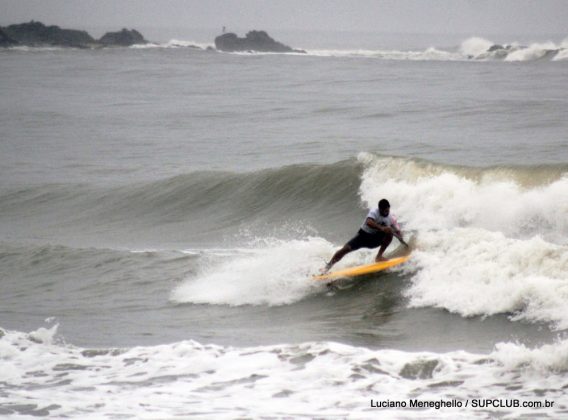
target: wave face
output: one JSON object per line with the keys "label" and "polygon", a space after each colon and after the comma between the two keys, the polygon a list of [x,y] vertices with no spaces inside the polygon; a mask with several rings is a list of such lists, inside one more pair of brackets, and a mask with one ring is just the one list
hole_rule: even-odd
{"label": "wave face", "polygon": [[[319,225],[341,220],[347,214],[359,214],[353,203],[357,201],[356,191],[359,180],[360,165],[351,161],[328,165],[298,165],[249,173],[198,172],[157,181],[111,188],[77,185],[50,184],[18,188],[10,188],[0,192],[0,219],[5,219],[7,228],[16,236],[25,232],[36,237],[68,234],[107,238],[121,231],[128,237],[148,237],[155,243],[166,237],[188,244],[188,238],[220,241],[245,229],[259,228],[264,232],[280,231],[296,221],[318,221]],[[319,215],[329,218],[326,222]]]}
{"label": "wave face", "polygon": [[[238,417],[294,417],[301,413],[305,417],[367,417],[376,415],[378,409],[371,406],[371,401],[406,401],[408,406],[411,399],[431,401],[454,400],[462,404],[460,408],[422,409],[380,408],[381,417],[388,418],[419,418],[431,415],[437,418],[479,418],[516,416],[547,416],[559,418],[566,414],[567,401],[563,389],[566,381],[568,341],[563,341],[533,349],[511,343],[500,343],[491,354],[481,355],[463,351],[443,353],[422,352],[412,353],[394,350],[372,350],[330,342],[315,342],[243,348],[201,344],[192,340],[147,347],[92,349],[65,344],[56,334],[57,326],[26,333],[0,329],[0,356],[4,362],[0,404],[3,415],[47,416],[93,418],[124,416],[139,416],[141,411],[152,417],[184,417],[198,413],[201,418]],[[502,400],[502,406],[474,408],[471,399],[480,399],[480,389],[494,400]],[[514,400],[543,404],[542,408],[507,407],[505,401]],[[556,402],[553,406],[544,407],[544,400]],[[49,390],[49,401],[45,399],[45,390]]]}
{"label": "wave face", "polygon": [[[19,222],[11,225],[13,238],[22,241],[41,238],[46,241],[64,238],[96,238],[102,243],[151,237],[155,247],[183,251],[192,243],[198,249],[215,247],[226,250],[223,255],[198,253],[183,281],[171,289],[170,302],[178,303],[242,306],[247,305],[290,305],[324,293],[324,287],[305,280],[315,273],[340,245],[353,235],[362,221],[368,207],[374,207],[380,198],[388,198],[405,231],[415,238],[416,247],[411,263],[392,273],[407,284],[404,293],[411,307],[441,308],[464,317],[504,314],[514,321],[547,325],[557,330],[568,329],[568,313],[564,310],[568,296],[568,243],[568,169],[563,165],[476,168],[436,164],[432,162],[362,153],[358,158],[329,165],[299,165],[247,173],[199,172],[156,181],[109,188],[78,185],[48,185],[4,191],[0,201],[0,218]],[[338,266],[361,264],[373,259],[374,251],[366,250],[349,255]],[[63,257],[81,264],[84,253],[62,250]],[[48,259],[60,260],[58,248],[47,248]],[[22,258],[33,259],[38,251],[24,249]],[[87,253],[86,259],[97,263],[105,256]],[[131,261],[131,255],[114,255],[120,260]]]}
{"label": "wave face", "polygon": [[[375,206],[379,198],[388,197],[405,230],[414,233],[417,242],[413,260],[402,273],[411,283],[405,293],[414,307],[439,307],[466,317],[507,314],[515,321],[547,323],[558,329],[568,328],[568,318],[564,303],[568,297],[566,273],[568,266],[566,238],[568,234],[568,180],[565,167],[505,167],[481,169],[445,166],[422,161],[360,154],[358,164],[363,166],[359,191],[362,207]],[[354,232],[364,216],[364,209],[358,209],[358,214],[341,216],[336,223],[352,228],[335,244],[326,239],[330,226],[314,228],[318,221],[310,212],[297,214],[299,219],[313,228],[303,232],[304,239],[277,239],[264,236],[251,242],[252,253],[233,256],[221,264],[208,267],[174,291],[172,299],[179,302],[226,304],[262,304],[277,305],[296,301],[314,293],[314,289],[298,280],[308,272],[314,272],[333,251]],[[371,251],[351,254],[342,264],[363,263],[373,256]],[[317,216],[331,219],[334,215],[327,204]],[[339,194],[333,198],[347,208],[354,205]],[[211,283],[220,287],[211,289]]]}
{"label": "wave face", "polygon": [[234,227],[244,228],[263,223],[276,232],[288,222],[299,221],[324,232],[333,232],[349,221],[358,224],[364,208],[375,205],[376,197],[387,196],[396,203],[396,209],[407,222],[409,229],[473,227],[502,232],[510,236],[528,237],[539,234],[552,241],[561,242],[568,232],[566,187],[568,167],[561,165],[478,168],[443,165],[412,159],[378,156],[362,152],[357,159],[326,165],[296,165],[245,173],[223,172],[196,172],[156,181],[138,183],[117,187],[100,187],[81,184],[49,184],[0,189],[0,218],[20,220],[22,226],[35,220],[51,224],[65,218],[64,224],[54,223],[61,228],[76,225],[88,230],[92,224],[104,230],[106,226],[119,227],[132,223],[167,227],[168,224],[183,224],[188,235],[214,228],[218,230]]}

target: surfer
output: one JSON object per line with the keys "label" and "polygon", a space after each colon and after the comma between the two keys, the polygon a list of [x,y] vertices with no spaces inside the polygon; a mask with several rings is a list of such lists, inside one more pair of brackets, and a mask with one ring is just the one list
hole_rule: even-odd
{"label": "surfer", "polygon": [[390,214],[390,203],[385,199],[381,199],[378,203],[378,208],[371,209],[362,225],[356,235],[334,254],[330,261],[325,266],[324,272],[326,272],[346,255],[351,252],[363,248],[373,248],[380,247],[377,255],[375,259],[376,262],[385,261],[383,254],[391,242],[394,235],[404,244],[406,244],[403,239],[401,230],[394,216]]}

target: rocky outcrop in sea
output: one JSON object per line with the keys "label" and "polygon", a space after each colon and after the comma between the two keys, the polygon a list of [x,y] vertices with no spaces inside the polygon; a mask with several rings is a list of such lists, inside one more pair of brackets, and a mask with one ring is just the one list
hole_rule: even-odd
{"label": "rocky outcrop in sea", "polygon": [[218,50],[228,52],[245,52],[249,51],[254,52],[264,52],[287,53],[291,52],[296,53],[304,53],[306,51],[294,49],[277,41],[272,38],[264,31],[258,31],[254,30],[247,33],[244,38],[240,38],[234,33],[229,33],[223,34],[215,38],[215,45]]}
{"label": "rocky outcrop in sea", "polygon": [[13,46],[18,45],[18,42],[9,36],[0,28],[0,47],[9,47]]}
{"label": "rocky outcrop in sea", "polygon": [[105,46],[129,46],[139,44],[147,44],[149,41],[145,40],[141,33],[133,29],[129,30],[124,27],[121,31],[117,32],[108,32],[100,38],[98,42]]}
{"label": "rocky outcrop in sea", "polygon": [[87,48],[97,43],[86,31],[70,29],[63,29],[56,25],[47,26],[40,22],[32,21],[28,23],[16,24],[1,28],[9,37],[15,40],[21,45],[36,47],[45,46],[79,47]]}
{"label": "rocky outcrop in sea", "polygon": [[[0,27],[0,47],[24,46],[29,47],[62,47],[83,48],[128,47],[134,45],[149,44],[142,34],[134,29],[123,29],[116,32],[107,32],[99,39],[94,39],[87,31],[72,29],[66,29],[55,25],[47,26],[41,22],[33,20],[27,23],[14,24],[4,27]],[[251,30],[242,39],[234,33],[225,33],[215,38],[216,51],[237,52],[262,52],[285,53],[306,53],[306,51],[292,48],[273,39],[264,31]],[[199,49],[203,48],[183,44],[183,46]]]}
{"label": "rocky outcrop in sea", "polygon": [[31,21],[32,22],[11,25],[4,27],[0,27],[0,47],[8,47],[16,45],[35,47],[55,46],[60,47],[87,48],[98,48],[108,46],[130,46],[136,44],[143,44],[148,43],[138,31],[123,29],[118,32],[107,32],[100,40],[96,40],[85,31],[72,29],[64,29],[55,25],[47,26],[41,22]]}

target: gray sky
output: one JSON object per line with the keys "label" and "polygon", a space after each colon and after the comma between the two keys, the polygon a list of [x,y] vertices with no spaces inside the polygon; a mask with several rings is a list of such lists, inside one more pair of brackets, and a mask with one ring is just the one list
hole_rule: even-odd
{"label": "gray sky", "polygon": [[24,22],[32,19],[69,28],[83,29],[96,28],[184,28],[185,32],[192,29],[220,28],[224,25],[235,31],[254,29],[277,30],[333,30],[390,33],[466,33],[478,35],[491,34],[526,34],[535,35],[556,34],[568,36],[568,0],[200,0],[0,0],[0,25]]}

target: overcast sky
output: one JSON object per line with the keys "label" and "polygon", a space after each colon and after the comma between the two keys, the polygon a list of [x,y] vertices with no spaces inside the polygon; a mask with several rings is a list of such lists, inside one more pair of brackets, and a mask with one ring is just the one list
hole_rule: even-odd
{"label": "overcast sky", "polygon": [[535,35],[556,34],[568,36],[568,0],[200,0],[0,0],[0,24],[20,23],[34,19],[49,24],[78,29],[93,28],[181,28],[185,30],[228,27],[236,32],[251,29],[280,30],[329,30],[397,33],[510,34],[524,34]]}

